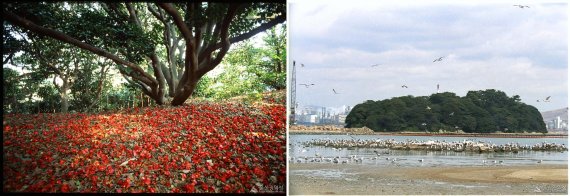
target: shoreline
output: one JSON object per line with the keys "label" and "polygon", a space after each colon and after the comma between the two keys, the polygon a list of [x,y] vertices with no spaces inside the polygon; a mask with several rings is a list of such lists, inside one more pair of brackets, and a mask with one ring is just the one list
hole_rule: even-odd
{"label": "shoreline", "polygon": [[[522,194],[553,194],[566,195],[568,191],[568,165],[503,166],[495,167],[476,166],[466,167],[383,167],[360,165],[316,164],[289,164],[289,191],[290,195],[305,194],[317,195],[330,194],[400,194],[405,195],[446,194]],[[318,171],[324,171],[330,175],[324,175]]]}
{"label": "shoreline", "polygon": [[494,138],[568,138],[568,135],[560,134],[542,134],[520,133],[483,133],[485,134],[477,133],[425,133],[403,132],[396,132],[366,133],[344,132],[324,130],[289,130],[288,134],[293,135],[346,135],[350,133],[350,135],[358,135],[381,136],[425,136],[448,137],[471,137]]}

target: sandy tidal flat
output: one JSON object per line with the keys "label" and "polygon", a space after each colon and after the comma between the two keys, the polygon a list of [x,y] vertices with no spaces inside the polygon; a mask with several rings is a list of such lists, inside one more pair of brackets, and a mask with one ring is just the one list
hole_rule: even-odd
{"label": "sandy tidal flat", "polygon": [[527,194],[538,195],[552,194],[557,195],[568,195],[568,172],[567,165],[508,166],[450,167],[377,167],[362,165],[332,164],[289,164],[289,170],[290,181],[289,194],[296,195],[356,194],[393,195],[415,195],[462,194],[491,195],[501,194],[516,195],[523,195]]}

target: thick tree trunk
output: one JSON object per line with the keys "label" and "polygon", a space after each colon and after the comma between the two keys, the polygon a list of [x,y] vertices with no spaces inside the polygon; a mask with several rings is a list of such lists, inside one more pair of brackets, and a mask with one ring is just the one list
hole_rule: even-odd
{"label": "thick tree trunk", "polygon": [[68,113],[69,103],[67,91],[69,90],[70,86],[68,80],[67,82],[67,78],[63,78],[64,80],[62,85],[61,88],[57,88],[60,90],[61,106],[61,113]]}
{"label": "thick tree trunk", "polygon": [[193,93],[201,77],[190,78],[189,81],[183,87],[180,91],[180,93],[177,93],[175,97],[173,99],[171,103],[174,106],[179,106],[183,104]]}
{"label": "thick tree trunk", "polygon": [[86,112],[90,111],[93,107],[99,103],[100,103],[101,95],[102,95],[102,91],[105,79],[106,79],[106,74],[109,69],[110,68],[104,65],[101,67],[100,78],[98,82],[98,83],[96,96],[92,103],[85,109],[85,113]]}
{"label": "thick tree trunk", "polygon": [[62,93],[61,96],[61,102],[62,100],[61,107],[61,113],[67,113],[68,111],[69,105],[67,93]]}

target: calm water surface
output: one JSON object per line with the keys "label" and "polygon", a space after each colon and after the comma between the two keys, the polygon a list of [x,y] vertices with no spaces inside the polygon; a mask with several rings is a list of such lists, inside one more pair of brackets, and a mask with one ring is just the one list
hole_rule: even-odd
{"label": "calm water surface", "polygon": [[[389,139],[393,139],[397,141],[415,140],[424,141],[431,140],[448,141],[446,142],[469,140],[490,142],[499,145],[511,142],[517,142],[522,145],[532,145],[543,142],[551,143],[564,144],[568,146],[568,138],[489,138],[467,137],[445,137],[423,136],[397,136],[373,135],[289,135],[289,156],[294,158],[289,160],[291,164],[300,164],[308,162],[317,155],[330,158],[338,156],[343,160],[347,160],[348,164],[360,164],[374,166],[430,167],[445,166],[498,166],[509,165],[513,166],[520,165],[553,164],[568,164],[568,151],[559,152],[551,151],[547,152],[537,151],[520,151],[516,153],[509,152],[495,153],[460,152],[446,151],[420,151],[392,150],[380,148],[356,148],[349,150],[345,148],[339,149],[335,149],[330,147],[314,146],[308,146],[302,145],[303,142],[310,141],[314,139],[347,140],[354,138],[364,140]],[[354,155],[365,159],[361,162],[355,162],[348,158]],[[386,152],[389,154],[383,154],[379,157],[376,156],[375,150],[381,152]],[[322,164],[334,164],[331,162],[311,162]],[[393,162],[390,160],[395,158],[398,160]],[[423,158],[423,162],[418,161]],[[301,159],[301,163],[296,161]],[[542,159],[542,163],[537,162]]]}

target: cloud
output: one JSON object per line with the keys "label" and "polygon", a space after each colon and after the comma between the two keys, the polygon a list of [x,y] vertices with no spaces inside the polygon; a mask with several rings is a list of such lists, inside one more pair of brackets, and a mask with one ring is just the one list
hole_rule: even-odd
{"label": "cloud", "polygon": [[[518,94],[525,103],[537,106],[540,111],[568,107],[568,33],[566,4],[531,4],[532,9],[520,9],[508,4],[465,4],[445,2],[441,3],[409,5],[401,4],[321,4],[296,2],[290,14],[290,43],[289,52],[291,59],[307,66],[297,68],[297,81],[310,81],[319,85],[309,88],[298,88],[297,97],[298,101],[306,104],[330,106],[353,105],[369,99],[377,100],[406,95],[423,96],[434,93],[439,82],[443,91],[451,91],[463,97],[469,90],[483,90],[492,88],[504,91],[510,96]],[[536,99],[548,96],[559,99],[550,103],[536,103]],[[444,56],[444,61],[432,62],[436,57]],[[334,96],[332,88],[345,93]],[[409,89],[400,88],[404,84],[409,85]],[[370,67],[374,64],[382,64],[375,67]]]}

